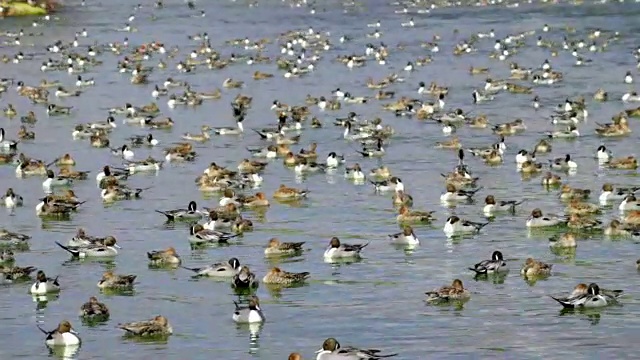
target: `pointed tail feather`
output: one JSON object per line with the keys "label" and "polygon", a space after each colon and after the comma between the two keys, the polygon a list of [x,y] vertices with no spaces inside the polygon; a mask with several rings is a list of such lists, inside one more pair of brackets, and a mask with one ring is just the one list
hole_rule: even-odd
{"label": "pointed tail feather", "polygon": [[69,248],[70,247],[65,246],[60,243],[56,241],[55,243],[60,247],[71,254],[75,257],[78,257],[80,253],[78,250],[74,250]]}

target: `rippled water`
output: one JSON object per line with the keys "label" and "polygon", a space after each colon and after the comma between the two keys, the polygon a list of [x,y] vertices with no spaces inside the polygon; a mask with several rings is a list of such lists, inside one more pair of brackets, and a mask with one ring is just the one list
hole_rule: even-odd
{"label": "rippled water", "polygon": [[[233,66],[219,72],[199,71],[194,75],[179,75],[170,70],[153,72],[152,85],[170,76],[189,81],[195,89],[206,91],[218,87],[227,76],[246,81],[248,87],[241,91],[255,98],[244,126],[259,128],[273,122],[270,102],[301,103],[307,93],[318,96],[339,87],[360,96],[372,94],[363,84],[367,76],[381,78],[422,53],[419,43],[439,33],[441,53],[434,55],[434,62],[407,76],[406,83],[393,86],[398,95],[415,96],[418,81],[434,81],[451,87],[446,106],[487,114],[493,124],[523,118],[529,130],[509,139],[505,165],[490,168],[475,159],[467,160],[484,189],[478,195],[479,201],[491,192],[499,198],[528,199],[516,215],[499,216],[476,237],[451,241],[440,230],[449,212],[474,220],[481,220],[481,203],[448,209],[438,203],[443,184],[440,174],[451,170],[456,153],[432,148],[443,136],[438,126],[395,117],[381,110],[378,104],[345,106],[341,112],[318,113],[326,128],[303,132],[303,143],[318,141],[321,159],[330,151],[347,154],[348,163],[360,162],[367,171],[380,163],[359,158],[330,121],[352,109],[365,117],[380,116],[397,131],[382,162],[404,181],[417,209],[436,209],[436,226],[415,228],[422,245],[410,252],[389,245],[385,236],[398,230],[389,196],[375,195],[370,185],[355,185],[343,179],[342,173],[312,176],[301,182],[277,160],[266,169],[263,190],[270,195],[280,183],[309,188],[312,195],[298,207],[274,203],[263,218],[248,214],[257,223],[255,232],[245,234],[239,245],[193,251],[189,250],[186,226],[165,227],[163,217],[152,210],[180,207],[192,199],[211,207],[217,199],[204,199],[191,181],[212,161],[233,167],[248,154],[244,147],[261,143],[251,132],[239,140],[225,136],[195,147],[199,155],[195,163],[168,166],[156,176],[133,176],[129,182],[134,187],[151,187],[140,200],[103,207],[93,180],[77,183],[73,190],[88,203],[68,222],[41,222],[32,211],[41,195],[41,178],[15,179],[13,166],[0,166],[1,188],[12,187],[25,197],[26,205],[13,216],[1,212],[0,223],[13,230],[32,234],[31,251],[18,254],[18,265],[34,265],[52,275],[60,274],[62,295],[39,311],[27,293],[28,283],[0,289],[0,315],[4,330],[0,358],[32,358],[48,354],[35,323],[52,329],[61,319],[71,319],[84,339],[78,358],[142,359],[157,356],[169,359],[245,359],[251,357],[280,360],[295,350],[310,358],[326,337],[337,337],[343,345],[379,347],[400,353],[401,359],[501,357],[512,358],[631,357],[638,312],[635,242],[605,240],[598,236],[580,242],[575,257],[552,255],[547,246],[548,233],[528,233],[523,223],[534,206],[556,214],[565,209],[555,194],[540,187],[538,178],[522,180],[512,161],[519,148],[531,148],[550,126],[546,116],[563,98],[584,95],[588,100],[596,89],[604,86],[613,100],[604,104],[589,101],[590,119],[579,128],[585,136],[575,141],[556,141],[551,158],[571,152],[580,166],[576,175],[568,177],[569,184],[597,192],[605,180],[618,184],[638,185],[636,174],[601,170],[591,156],[602,140],[593,135],[594,121],[605,122],[625,106],[617,99],[629,89],[621,81],[627,69],[638,75],[631,52],[638,44],[640,7],[632,3],[595,5],[523,5],[517,9],[491,8],[438,9],[429,14],[415,14],[416,28],[399,27],[408,17],[393,14],[392,7],[378,0],[346,12],[333,1],[319,7],[316,15],[271,0],[256,9],[229,2],[202,2],[206,18],[194,18],[181,1],[168,3],[152,22],[150,6],[140,11],[134,24],[140,31],[127,34],[132,44],[156,40],[191,51],[186,35],[207,31],[224,56],[236,50],[220,45],[229,38],[274,36],[293,28],[307,28],[330,32],[334,44],[343,33],[356,39],[329,52],[311,76],[289,81],[279,77],[261,83],[250,80],[254,70],[276,73],[275,65]],[[545,22],[557,30],[564,25],[622,31],[621,40],[604,53],[587,54],[594,62],[585,68],[572,68],[573,59],[565,52],[550,61],[566,75],[562,85],[536,88],[544,108],[536,112],[531,108],[531,95],[503,95],[495,101],[473,107],[470,91],[482,85],[483,77],[470,77],[468,66],[490,66],[493,78],[507,78],[507,64],[488,59],[492,39],[481,45],[477,55],[453,58],[450,48],[465,35],[494,28],[498,36],[541,28]],[[192,279],[186,270],[148,270],[145,251],[175,246],[186,265],[196,267],[237,256],[261,277],[273,264],[262,257],[267,239],[276,236],[285,241],[306,241],[308,250],[302,257],[281,261],[285,271],[311,271],[312,279],[306,286],[278,291],[262,286],[258,292],[268,321],[255,338],[249,328],[236,326],[231,319],[234,296],[228,283]],[[119,162],[108,151],[90,148],[86,142],[70,140],[72,124],[102,120],[106,108],[129,102],[140,105],[149,103],[152,86],[132,87],[127,78],[115,72],[116,56],[104,55],[105,65],[86,75],[99,83],[80,98],[64,101],[77,109],[70,118],[47,118],[43,108],[33,108],[38,117],[36,142],[20,144],[29,156],[47,159],[68,152],[75,156],[80,170],[92,170],[92,179],[103,164]],[[72,39],[73,33],[84,27],[91,37],[83,43],[121,41],[125,35],[116,31],[130,14],[131,4],[121,0],[98,3],[88,0],[85,7],[66,7],[44,37],[24,37],[22,42],[35,44],[23,51],[43,54],[44,46],[59,38]],[[79,307],[90,295],[99,294],[96,284],[104,270],[115,267],[117,273],[138,274],[135,296],[98,295],[113,311],[109,323],[94,327],[83,326],[75,316]],[[577,282],[598,281],[603,287],[624,289],[623,305],[594,313],[562,315],[549,294],[568,292]],[[228,103],[238,92],[225,90],[223,100],[207,102],[195,110],[184,108],[170,110],[160,101],[162,111],[177,121],[172,132],[153,132],[164,145],[183,133],[197,131],[201,125],[232,126]],[[73,262],[53,241],[67,241],[81,225],[91,234],[116,236],[124,249],[113,263]],[[351,72],[328,59],[364,49],[366,24],[378,19],[383,22],[383,41],[392,48],[401,41],[409,45],[405,53],[392,54],[388,66],[371,65]],[[171,319],[175,333],[167,343],[140,343],[122,339],[116,323],[148,318],[160,313]],[[322,262],[322,251],[332,235],[353,242],[371,241],[360,263],[334,266]],[[461,308],[425,306],[423,292],[448,283],[458,276],[472,292],[472,299]],[[489,256],[494,249],[500,249],[514,269],[502,282],[475,281],[466,267]],[[554,264],[554,275],[530,286],[518,275],[517,267],[529,256]],[[0,65],[1,75],[35,85],[43,76],[35,62]],[[458,134],[466,147],[489,144],[496,139],[489,130],[459,129]],[[526,67],[538,67],[549,54],[539,48],[524,48],[512,59]],[[618,156],[637,152],[637,132],[621,140],[603,140]],[[12,102],[22,115],[33,107],[12,89],[0,99],[3,107]],[[120,125],[111,135],[112,144],[119,144],[132,134],[144,134],[144,130]],[[1,31],[30,27],[32,19],[7,19],[0,22]],[[71,87],[76,77],[52,72],[46,79],[59,80]],[[1,120],[8,134],[16,134],[20,121]],[[603,222],[618,216],[617,210],[605,210]],[[13,55],[16,49],[4,47],[0,53]],[[559,42],[563,34],[554,30],[550,35]],[[137,158],[147,157],[147,150],[137,150]],[[161,148],[148,151],[159,158]],[[266,54],[276,55],[273,44]]]}

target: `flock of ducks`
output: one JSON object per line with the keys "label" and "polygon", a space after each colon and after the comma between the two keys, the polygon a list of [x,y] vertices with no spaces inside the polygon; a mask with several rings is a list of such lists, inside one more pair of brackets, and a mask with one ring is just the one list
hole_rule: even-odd
{"label": "flock of ducks", "polygon": [[[640,238],[640,202],[635,196],[640,187],[604,182],[597,203],[591,202],[592,190],[573,187],[569,182],[584,160],[568,154],[549,157],[556,142],[573,140],[585,135],[579,130],[589,117],[588,106],[594,102],[620,102],[620,110],[609,123],[596,123],[595,135],[608,140],[631,136],[630,118],[640,117],[640,108],[624,107],[640,100],[633,88],[635,70],[621,74],[619,88],[600,89],[589,97],[568,98],[552,110],[535,94],[538,88],[561,85],[571,72],[554,67],[552,60],[564,55],[573,59],[575,67],[586,66],[621,39],[618,32],[596,29],[583,34],[571,29],[544,28],[507,35],[493,30],[460,37],[452,49],[439,46],[439,35],[420,45],[424,55],[401,65],[398,71],[380,79],[366,78],[366,90],[356,86],[319,95],[307,95],[303,103],[287,105],[275,99],[269,109],[254,109],[249,83],[281,77],[289,81],[314,76],[329,61],[337,62],[351,73],[365,67],[386,65],[408,45],[384,43],[384,32],[394,28],[379,21],[367,25],[374,32],[360,35],[371,40],[364,48],[349,47],[350,36],[334,37],[311,28],[287,32],[274,39],[234,38],[222,44],[211,40],[206,32],[189,36],[192,51],[156,41],[137,45],[126,40],[105,44],[93,42],[87,29],[45,46],[43,54],[22,44],[32,35],[22,30],[4,32],[5,44],[13,53],[3,52],[4,66],[36,66],[41,73],[66,72],[71,80],[62,82],[45,80],[32,85],[19,78],[0,79],[5,124],[0,130],[0,162],[14,167],[17,178],[43,176],[42,195],[25,194],[24,198],[8,187],[1,203],[13,212],[34,204],[36,217],[56,221],[72,219],[88,200],[78,199],[72,188],[95,178],[97,199],[110,203],[143,198],[146,188],[129,187],[127,180],[141,173],[173,171],[170,164],[192,162],[209,154],[199,154],[193,145],[214,142],[216,137],[256,137],[264,145],[246,148],[246,157],[233,169],[212,162],[198,173],[194,185],[203,193],[220,195],[218,205],[199,208],[195,200],[188,202],[184,208],[157,211],[167,222],[188,224],[187,240],[193,248],[232,243],[255,226],[246,214],[262,214],[272,205],[297,204],[322,193],[281,183],[272,195],[259,190],[266,170],[280,162],[301,178],[320,173],[343,173],[346,180],[357,185],[370,185],[374,192],[389,195],[401,231],[388,235],[388,242],[412,249],[421,243],[413,227],[434,225],[437,212],[415,209],[409,186],[385,165],[364,172],[363,165],[371,159],[381,160],[393,149],[394,121],[417,121],[441,128],[445,140],[429,146],[457,154],[450,173],[444,174],[441,201],[445,206],[471,204],[488,183],[473,174],[467,155],[489,166],[514,167],[526,180],[538,176],[541,186],[557,195],[566,208],[564,215],[551,215],[536,207],[522,226],[534,231],[551,230],[549,245],[554,251],[572,252],[583,238],[598,236]],[[150,104],[134,105],[123,98],[123,105],[105,109],[104,120],[69,126],[70,138],[112,154],[113,163],[96,166],[90,171],[77,170],[74,155],[66,153],[50,161],[29,157],[30,147],[41,138],[33,130],[38,122],[57,121],[74,115],[84,96],[101,83],[85,74],[116,70],[125,81],[154,98]],[[291,272],[274,266],[261,278],[237,258],[203,267],[187,267],[174,247],[147,252],[149,266],[184,269],[196,277],[224,279],[245,299],[230,308],[230,318],[237,323],[262,324],[266,318],[255,291],[261,283],[285,287],[304,284],[312,274]],[[457,91],[437,82],[417,81],[412,73],[436,60],[441,52],[452,51],[454,56],[469,59],[488,48],[488,56],[511,75],[504,80],[493,77],[489,68],[470,66],[468,76],[484,78],[469,97],[468,110],[448,106],[449,93]],[[548,131],[527,148],[517,149],[509,139],[528,130],[522,118],[500,123],[482,114],[472,116],[471,107],[506,98],[512,93],[531,97],[531,110],[549,119]],[[27,250],[30,236],[4,229],[0,233],[2,282],[9,285],[27,280],[37,271],[29,292],[38,298],[61,292],[61,282],[36,266],[17,267],[18,250]],[[164,101],[168,109],[200,106],[233,93],[230,108],[231,126],[200,125],[200,133],[182,133],[179,142],[163,145],[156,135],[161,129],[170,132],[178,120],[163,114],[157,102]],[[487,193],[481,211],[485,219],[479,222],[451,214],[441,223],[448,238],[472,236],[484,230],[494,217],[519,211],[529,199],[502,199]],[[66,243],[54,242],[74,259],[116,257],[122,249],[114,236],[92,236],[80,228]],[[617,304],[623,290],[607,290],[594,283],[577,285],[569,295],[550,297],[566,308],[593,308]],[[318,360],[380,359],[394,354],[382,355],[379,350],[342,347],[335,338],[326,339],[316,354]],[[174,330],[166,316],[158,315],[146,320],[118,324],[127,336],[168,337]],[[326,263],[358,260],[370,243],[348,243],[335,236],[328,240],[323,256]],[[605,170],[635,173],[639,161],[631,154],[614,155],[604,144],[593,150],[593,157]],[[450,304],[468,301],[472,294],[457,277],[449,284],[425,293],[427,304]],[[342,155],[315,142],[301,147],[305,131],[329,131],[336,126],[353,153]],[[69,320],[64,320],[52,331],[40,328],[49,347],[78,347],[82,341]],[[108,270],[96,281],[99,291],[127,292],[135,288],[137,276]],[[509,268],[501,251],[495,249],[490,258],[470,265],[469,270],[477,277],[505,276]],[[263,249],[266,257],[297,257],[307,250],[304,242],[284,242],[272,237]],[[111,314],[108,307],[93,295],[78,310],[84,321],[107,322]],[[484,147],[465,147],[457,133],[463,128],[494,132],[497,141]],[[418,2],[397,4],[403,27],[415,27],[418,17],[436,8]],[[221,87],[199,92],[189,84],[186,75],[212,70],[223,78]],[[520,268],[526,280],[552,276],[552,265],[529,257]],[[512,58],[526,46],[536,46],[550,55],[542,64],[517,64]],[[226,68],[271,63],[274,73],[251,71],[251,79],[239,80],[224,76]],[[273,112],[274,127],[245,129],[245,120]],[[381,116],[368,120],[358,114],[358,107],[378,106]],[[132,25],[146,5],[137,5],[122,32],[134,32]],[[613,206],[621,215],[604,225],[601,218]],[[130,133],[126,143],[115,144],[111,135],[119,132]],[[640,68],[640,47],[625,58]],[[117,69],[105,69],[102,58],[117,57]],[[34,21],[34,27],[43,27],[56,19],[50,16]],[[189,1],[188,6],[197,18],[206,14]],[[165,4],[160,0],[154,4],[153,14],[163,11]],[[4,130],[20,126],[15,140]],[[400,95],[402,89],[414,86],[413,95]],[[291,353],[289,360],[301,360],[300,353]],[[163,153],[159,159],[139,153]],[[39,107],[47,114],[38,120]],[[144,129],[143,135],[129,129]]]}

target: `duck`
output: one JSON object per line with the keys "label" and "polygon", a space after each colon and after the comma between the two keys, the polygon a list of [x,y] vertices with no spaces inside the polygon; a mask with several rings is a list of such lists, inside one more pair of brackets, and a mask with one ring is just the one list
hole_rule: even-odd
{"label": "duck", "polygon": [[413,204],[413,199],[411,195],[407,194],[404,190],[399,190],[401,191],[395,191],[393,195],[392,200],[394,206],[403,206],[411,207]]}
{"label": "duck", "polygon": [[45,196],[40,203],[36,207],[36,215],[42,217],[67,218],[70,216],[71,212],[77,209],[81,204],[71,205],[56,202],[51,196]]}
{"label": "duck", "polygon": [[428,303],[436,303],[436,304],[449,302],[452,301],[464,301],[470,299],[470,292],[464,288],[462,281],[459,279],[454,279],[450,286],[444,286],[438,289],[431,291],[426,292],[427,297],[425,301]]}
{"label": "duck", "polygon": [[561,186],[560,193],[560,198],[563,200],[568,200],[577,198],[578,199],[586,199],[591,195],[591,190],[585,189],[573,188],[566,184]]}
{"label": "duck", "polygon": [[596,308],[608,306],[617,302],[614,298],[608,297],[601,293],[598,285],[592,282],[587,289],[587,293],[568,297],[558,298],[551,296],[551,298],[558,302],[565,308]]}
{"label": "duck", "polygon": [[560,176],[550,173],[552,172],[548,172],[542,177],[541,182],[541,184],[545,186],[557,186],[562,184],[562,179]]}
{"label": "duck", "polygon": [[309,191],[307,190],[301,190],[289,187],[288,187],[282,183],[272,196],[279,200],[295,200],[300,199],[306,197]]}
{"label": "duck", "polygon": [[96,319],[105,320],[109,319],[110,313],[108,308],[105,304],[98,301],[97,297],[91,296],[88,301],[81,306],[79,313],[80,316],[85,319],[96,320]]}
{"label": "duck", "polygon": [[494,273],[503,273],[508,271],[508,267],[506,262],[503,258],[503,254],[497,250],[493,252],[490,260],[484,260],[480,262],[469,268],[471,270],[477,275],[482,275]]}
{"label": "duck", "polygon": [[446,221],[443,230],[447,236],[450,236],[464,234],[477,233],[484,227],[490,223],[484,223],[474,222],[467,220],[463,220],[456,216],[449,216]]}
{"label": "duck", "polygon": [[571,159],[571,155],[566,153],[565,157],[561,158],[557,158],[553,160],[549,160],[551,168],[557,170],[573,170],[577,169],[578,165]]}
{"label": "duck", "polygon": [[603,162],[607,162],[613,157],[611,152],[603,145],[600,145],[597,149],[596,153],[596,157],[599,161]]}
{"label": "duck", "polygon": [[571,232],[567,232],[561,235],[555,235],[549,238],[549,244],[550,248],[577,248],[577,243],[575,234]]}
{"label": "duck", "polygon": [[162,162],[154,159],[151,157],[147,157],[149,158],[143,160],[137,161],[129,161],[126,166],[126,168],[130,174],[134,174],[138,172],[142,172],[159,171],[162,167]]}
{"label": "duck", "polygon": [[604,230],[604,235],[611,237],[627,237],[631,236],[633,232],[632,227],[631,229],[626,225],[614,218]]}
{"label": "duck", "polygon": [[419,240],[415,234],[411,226],[407,225],[403,227],[403,231],[398,233],[387,235],[393,244],[404,245],[419,245]]}
{"label": "duck", "polygon": [[535,228],[552,227],[566,224],[567,220],[553,216],[552,217],[544,216],[541,209],[537,208],[531,211],[531,215],[526,221],[526,228]]}
{"label": "duck", "polygon": [[8,188],[5,194],[2,198],[3,204],[4,202],[5,207],[10,208],[20,207],[23,206],[23,197],[19,195],[14,192],[13,188]]}
{"label": "duck", "polygon": [[128,289],[132,289],[134,285],[134,282],[137,277],[136,275],[123,275],[115,274],[111,271],[106,271],[103,275],[101,279],[96,285],[101,289],[116,289],[121,290]]}
{"label": "duck", "polygon": [[229,242],[227,241],[239,235],[237,234],[232,234],[214,230],[205,229],[202,224],[196,224],[190,227],[190,233],[189,242],[193,245],[216,244],[224,244]]}
{"label": "duck", "polygon": [[194,201],[190,201],[186,209],[178,209],[163,211],[159,210],[155,210],[156,212],[164,215],[167,219],[167,221],[182,221],[180,220],[189,221],[200,220],[205,214],[197,209],[197,203]]}
{"label": "duck", "polygon": [[255,195],[246,197],[240,199],[241,204],[243,207],[252,208],[268,207],[270,204],[268,200],[263,192],[257,192]]}
{"label": "duck", "polygon": [[189,268],[181,266],[182,268],[196,273],[195,277],[203,277],[226,278],[232,278],[240,272],[241,268],[240,261],[234,257],[225,262],[218,263],[212,264],[208,266],[199,268]]}
{"label": "duck", "polygon": [[351,180],[360,181],[364,180],[366,178],[364,173],[363,173],[359,163],[357,163],[350,167],[345,168],[345,179]]}
{"label": "duck", "polygon": [[602,185],[602,191],[599,197],[600,204],[605,204],[610,201],[619,200],[624,200],[628,194],[632,194],[639,190],[640,190],[640,187],[622,188],[616,188],[610,183],[606,183]]}
{"label": "duck", "polygon": [[310,272],[304,272],[296,273],[284,271],[277,267],[272,267],[269,271],[263,278],[263,284],[282,285],[291,285],[303,283],[305,281],[310,277]]}
{"label": "duck", "polygon": [[617,208],[621,211],[635,211],[640,210],[640,203],[636,198],[634,194],[628,194],[620,204]]}
{"label": "duck", "polygon": [[333,237],[330,241],[328,246],[324,253],[324,259],[327,260],[350,259],[355,259],[360,257],[361,251],[370,243],[360,244],[351,244],[341,243],[338,237]]}
{"label": "duck", "polygon": [[638,168],[638,163],[637,159],[633,156],[626,156],[628,157],[610,159],[607,164],[608,168],[623,170],[634,170]]}
{"label": "duck", "polygon": [[297,254],[303,251],[302,247],[306,242],[282,242],[276,238],[271,238],[268,243],[264,251],[266,257],[273,256],[289,256]]}
{"label": "duck", "polygon": [[535,277],[546,276],[551,275],[552,265],[536,260],[532,258],[527,258],[521,269],[521,275],[525,277]]}
{"label": "duck", "polygon": [[19,142],[14,140],[7,140],[5,136],[6,136],[6,134],[4,128],[0,128],[0,149],[9,150],[16,150]]}
{"label": "duck", "polygon": [[18,139],[23,140],[34,140],[35,138],[35,132],[27,130],[27,128],[23,125],[21,125],[18,132]]}
{"label": "duck", "polygon": [[404,185],[401,179],[397,177],[390,177],[389,179],[380,181],[376,181],[368,180],[373,185],[376,192],[383,192],[392,190],[396,192],[400,191],[404,191]]}
{"label": "duck", "polygon": [[141,193],[146,189],[136,188],[138,189],[131,189],[127,187],[123,186],[113,185],[109,185],[102,190],[100,195],[102,199],[105,203],[120,201],[125,200],[138,199],[141,197]]}
{"label": "duck", "polygon": [[118,324],[118,328],[124,330],[128,336],[145,337],[167,336],[173,334],[173,329],[167,318],[161,315],[159,315],[150,320],[133,322]]}
{"label": "duck", "polygon": [[41,184],[45,194],[52,194],[54,189],[58,187],[68,186],[72,184],[72,179],[56,176],[52,169],[51,171],[50,169],[46,171],[47,179]]}
{"label": "duck", "polygon": [[496,212],[502,212],[506,211],[514,213],[516,209],[516,206],[520,205],[525,202],[522,200],[518,201],[512,200],[508,200],[496,202],[494,195],[488,195],[485,199],[485,205],[483,208],[483,212],[486,214],[493,214]]}
{"label": "duck", "polygon": [[362,349],[349,346],[342,348],[339,342],[334,338],[328,338],[323,342],[321,350],[316,351],[316,360],[373,360],[395,356],[398,354],[381,354],[379,349]]}
{"label": "duck", "polygon": [[232,279],[231,283],[233,288],[239,290],[254,289],[258,287],[259,283],[254,273],[250,270],[248,266],[245,265],[241,267],[240,271],[235,274]]}
{"label": "duck", "polygon": [[249,301],[248,306],[244,307],[234,301],[235,309],[232,318],[234,322],[242,324],[251,324],[262,323],[265,321],[265,317],[260,307],[258,297],[254,295]]}
{"label": "duck", "polygon": [[70,322],[65,320],[60,322],[57,328],[51,331],[45,330],[38,325],[38,329],[43,332],[46,336],[45,340],[45,344],[49,347],[73,347],[81,345],[81,340],[77,332],[73,328]]}
{"label": "duck", "polygon": [[60,285],[58,282],[58,277],[54,278],[48,278],[43,270],[38,270],[35,283],[31,287],[29,292],[33,295],[43,295],[53,293],[58,293],[60,290]]}
{"label": "duck", "polygon": [[570,215],[587,215],[596,214],[600,212],[599,206],[594,204],[583,202],[581,200],[573,198],[569,203],[565,210],[566,213]]}
{"label": "duck", "polygon": [[459,190],[454,186],[451,183],[446,186],[446,192],[440,196],[440,200],[443,202],[469,201],[472,201],[473,197],[478,191],[482,189],[482,186],[474,190]]}
{"label": "duck", "polygon": [[109,237],[111,238],[105,239],[103,243],[96,243],[89,245],[81,247],[76,248],[72,248],[64,245],[56,241],[55,243],[60,247],[71,254],[75,258],[85,258],[89,257],[96,258],[107,258],[114,257],[118,254],[118,250],[121,247],[116,243],[116,239],[113,237]]}
{"label": "duck", "polygon": [[398,214],[396,218],[397,222],[402,223],[429,223],[436,219],[432,215],[435,211],[411,211],[406,205],[402,205],[398,210]]}

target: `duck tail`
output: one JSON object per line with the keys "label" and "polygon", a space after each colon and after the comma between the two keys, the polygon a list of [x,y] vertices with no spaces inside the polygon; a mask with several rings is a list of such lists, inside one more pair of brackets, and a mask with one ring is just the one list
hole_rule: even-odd
{"label": "duck tail", "polygon": [[561,304],[564,308],[574,308],[574,305],[570,304],[563,300],[552,296],[549,297],[553,299],[556,301]]}
{"label": "duck tail", "polygon": [[196,273],[200,271],[202,269],[200,268],[191,268],[183,266],[179,266],[179,267],[193,272],[197,272]]}
{"label": "duck tail", "polygon": [[370,241],[360,246],[360,250],[364,249],[366,247],[370,244]]}
{"label": "duck tail", "polygon": [[255,129],[251,129],[258,134],[259,134],[262,139],[267,139],[268,137],[267,135],[260,131]]}
{"label": "duck tail", "polygon": [[154,211],[161,214],[162,214],[166,217],[168,221],[174,221],[175,219],[175,217],[173,215],[163,211],[157,210]]}
{"label": "duck tail", "polygon": [[60,243],[56,241],[55,243],[60,247],[71,254],[75,257],[79,257],[80,252],[77,250],[70,249],[69,247],[65,246]]}
{"label": "duck tail", "polygon": [[470,267],[467,269],[474,271],[476,275],[485,275],[487,272],[485,268],[479,268],[481,269],[476,268],[472,268]]}
{"label": "duck tail", "polygon": [[48,335],[49,333],[50,335],[50,332],[45,330],[39,325],[37,325],[37,328],[43,333]]}

